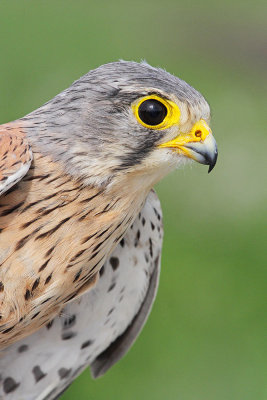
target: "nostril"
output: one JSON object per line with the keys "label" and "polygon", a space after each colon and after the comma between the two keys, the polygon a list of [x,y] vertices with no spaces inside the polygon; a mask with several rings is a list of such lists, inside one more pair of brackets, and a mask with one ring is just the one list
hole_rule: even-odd
{"label": "nostril", "polygon": [[200,130],[196,130],[195,133],[196,138],[197,137],[201,137],[202,135],[202,131]]}

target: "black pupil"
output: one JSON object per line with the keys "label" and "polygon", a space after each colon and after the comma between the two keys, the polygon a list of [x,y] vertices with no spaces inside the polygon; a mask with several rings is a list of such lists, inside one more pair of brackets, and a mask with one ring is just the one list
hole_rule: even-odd
{"label": "black pupil", "polygon": [[138,113],[140,118],[145,124],[153,126],[157,125],[163,122],[167,114],[167,109],[164,104],[163,105],[160,101],[153,99],[148,99],[150,100],[145,100],[139,107]]}

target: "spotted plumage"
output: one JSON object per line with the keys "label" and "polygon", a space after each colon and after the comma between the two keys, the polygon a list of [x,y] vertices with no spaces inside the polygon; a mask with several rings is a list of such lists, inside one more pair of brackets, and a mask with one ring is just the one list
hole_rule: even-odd
{"label": "spotted plumage", "polygon": [[[18,392],[22,394],[20,400],[45,400],[53,399],[67,387],[83,369],[90,365],[93,377],[100,376],[120,358],[125,354],[138,334],[147,317],[156,293],[159,272],[162,240],[162,219],[158,220],[157,214],[161,217],[160,203],[155,193],[151,191],[140,214],[135,220],[132,227],[128,229],[123,239],[100,270],[100,279],[94,288],[79,299],[65,306],[60,315],[52,320],[47,326],[10,346],[0,359],[1,380],[0,385],[0,395],[9,400],[17,400]],[[136,244],[136,237],[138,232],[142,232]]]}
{"label": "spotted plumage", "polygon": [[[14,191],[7,192],[0,198],[1,234],[0,248],[4,250],[1,255],[1,268],[5,273],[2,281],[5,288],[0,294],[0,298],[4,305],[1,309],[0,343],[5,344],[21,337],[24,333],[24,326],[28,334],[45,324],[57,313],[67,301],[86,290],[98,279],[96,274],[103,264],[107,251],[110,252],[123,235],[127,227],[133,221],[135,209],[140,209],[143,198],[132,201],[133,209],[126,214],[128,199],[122,196],[114,201],[112,193],[106,194],[99,189],[83,187],[81,183],[74,182],[67,177],[45,156],[35,153],[34,168],[30,168],[28,175],[18,185]],[[14,275],[19,273],[20,277],[17,287],[14,287]],[[70,283],[69,290],[64,284],[63,279]],[[56,269],[54,264],[55,259],[60,261]],[[10,236],[15,239],[11,243]],[[17,294],[14,298],[14,289]],[[16,223],[11,222],[15,219]]]}
{"label": "spotted plumage", "polygon": [[[17,368],[9,356],[18,345],[18,353],[27,355],[30,337],[47,347],[52,339],[47,333],[60,323],[68,307],[79,307],[80,313],[84,313],[83,300],[92,301],[92,296],[105,281],[109,285],[98,299],[99,306],[117,291],[117,280],[107,278],[106,269],[125,283],[125,288],[136,281],[125,275],[128,265],[120,266],[126,250],[133,255],[129,267],[134,264],[148,274],[140,284],[143,297],[136,302],[132,300],[133,309],[127,311],[127,316],[117,310],[120,298],[111,302],[103,329],[95,333],[96,338],[85,339],[81,346],[92,350],[98,338],[104,355],[112,341],[128,329],[133,338],[139,329],[129,327],[134,320],[141,326],[138,311],[147,291],[151,303],[154,281],[154,272],[143,267],[152,260],[157,271],[161,242],[161,214],[158,204],[151,208],[147,216],[146,200],[153,186],[170,171],[191,159],[214,168],[217,157],[216,144],[208,124],[210,117],[209,107],[202,95],[186,83],[162,70],[143,63],[119,62],[108,64],[91,71],[43,106],[19,120],[0,126],[0,348],[11,364],[11,368]],[[81,317],[78,332],[69,328],[77,322],[77,313],[71,313],[70,317],[63,322],[68,327],[63,331],[60,340],[64,343],[63,354],[69,343],[82,333]],[[2,380],[3,393],[18,393],[21,398],[27,392],[19,377],[11,373]],[[48,381],[55,368],[32,365],[32,375],[36,382]],[[112,362],[101,363],[96,349],[80,368],[90,363],[96,376]],[[70,372],[71,365],[61,365],[57,376],[69,382],[77,375]],[[116,325],[123,314],[123,329],[114,333],[108,331],[109,322],[116,314]],[[97,312],[88,314],[87,325],[92,328],[102,321]],[[66,386],[52,380],[54,394],[47,394],[49,399]],[[103,331],[109,339],[100,339]]]}

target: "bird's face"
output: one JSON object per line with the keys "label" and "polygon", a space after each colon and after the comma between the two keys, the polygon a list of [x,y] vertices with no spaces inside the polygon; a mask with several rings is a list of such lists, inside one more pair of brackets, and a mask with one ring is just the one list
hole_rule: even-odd
{"label": "bird's face", "polygon": [[144,161],[145,168],[162,167],[176,167],[189,160],[194,160],[200,163],[209,165],[209,172],[214,168],[217,158],[217,150],[216,143],[209,126],[210,116],[210,112],[208,104],[204,102],[200,104],[192,105],[185,101],[181,101],[172,93],[168,93],[160,92],[155,89],[150,88],[145,96],[141,96],[132,103],[129,117],[130,121],[130,125],[135,127],[134,130],[141,130],[145,139],[142,143],[146,142],[146,136],[153,137],[153,142]]}
{"label": "bird's face", "polygon": [[[156,146],[157,151],[155,155],[160,158],[164,157],[172,159],[174,163],[179,163],[185,159],[192,159],[201,163],[210,165],[209,171],[211,171],[215,165],[217,157],[216,143],[208,123],[210,119],[209,107],[202,106],[192,107],[187,103],[183,103],[173,96],[172,99],[160,94],[153,94],[140,99],[132,106],[137,121],[146,128],[162,132],[160,142]],[[162,149],[168,150],[163,155]]]}
{"label": "bird's face", "polygon": [[[188,161],[193,160],[209,165],[209,172],[214,168],[217,158],[216,143],[209,126],[210,114],[209,106],[201,94],[186,83],[163,70],[155,68],[143,63],[125,62],[118,62],[104,65],[92,71],[77,81],[69,88],[43,107],[51,109],[53,116],[51,125],[57,133],[50,136],[51,151],[57,159],[57,140],[59,139],[62,161],[66,160],[66,166],[71,174],[83,177],[87,184],[109,185],[139,182],[139,186],[148,188],[154,184],[171,170]],[[46,109],[45,118],[50,114]],[[44,143],[46,148],[50,147],[48,143]],[[61,150],[65,145],[65,151]]]}

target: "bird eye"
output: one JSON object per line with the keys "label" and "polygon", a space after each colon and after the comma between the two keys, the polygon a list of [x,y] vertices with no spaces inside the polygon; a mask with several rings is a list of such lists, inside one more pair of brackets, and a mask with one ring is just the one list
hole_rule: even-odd
{"label": "bird eye", "polygon": [[138,109],[138,114],[141,121],[147,125],[155,126],[161,124],[164,120],[167,114],[167,109],[164,104],[159,101],[155,99],[149,99],[144,101],[140,104],[140,105]]}
{"label": "bird eye", "polygon": [[150,129],[159,130],[165,129],[170,127],[174,125],[178,125],[180,117],[180,109],[176,103],[168,99],[159,96],[155,94],[152,94],[139,99],[132,104],[132,109],[135,116],[138,122],[145,127]]}

